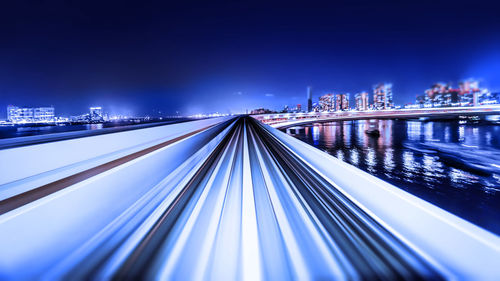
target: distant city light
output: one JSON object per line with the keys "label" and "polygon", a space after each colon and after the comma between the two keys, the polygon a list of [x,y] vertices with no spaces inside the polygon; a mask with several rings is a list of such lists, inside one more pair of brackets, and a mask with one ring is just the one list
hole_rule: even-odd
{"label": "distant city light", "polygon": [[51,122],[55,122],[55,111],[54,107],[37,107],[33,108],[23,107],[19,107],[11,105],[7,107],[7,118],[9,122],[16,123],[30,123]]}

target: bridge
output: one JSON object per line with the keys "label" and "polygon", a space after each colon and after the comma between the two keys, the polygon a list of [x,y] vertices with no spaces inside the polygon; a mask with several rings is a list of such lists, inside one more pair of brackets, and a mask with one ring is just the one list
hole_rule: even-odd
{"label": "bridge", "polygon": [[306,144],[252,117],[238,116],[202,120],[93,135],[56,135],[1,142],[0,156],[0,280],[119,279],[191,280],[388,279],[496,279],[500,274],[500,237],[462,219]]}
{"label": "bridge", "polygon": [[266,124],[276,127],[286,127],[316,122],[349,121],[353,120],[376,119],[421,119],[425,120],[438,119],[447,119],[466,118],[472,116],[484,117],[489,116],[495,116],[495,121],[500,121],[500,105],[490,105],[488,106],[466,107],[451,107],[433,108],[411,109],[367,110],[369,111],[350,111],[295,113],[281,113],[253,115],[254,118]]}

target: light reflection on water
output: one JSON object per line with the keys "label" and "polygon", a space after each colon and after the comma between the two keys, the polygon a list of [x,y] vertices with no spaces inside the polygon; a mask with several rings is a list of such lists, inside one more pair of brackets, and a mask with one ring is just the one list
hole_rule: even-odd
{"label": "light reflection on water", "polygon": [[313,132],[313,140],[315,145],[318,145],[319,138],[320,134],[319,131],[319,127],[317,126],[315,126],[312,128]]}
{"label": "light reflection on water", "polygon": [[350,157],[352,164],[356,165],[359,164],[359,154],[357,150],[353,149],[352,151],[351,149],[351,155]]}
{"label": "light reflection on water", "polygon": [[384,166],[389,175],[395,167],[396,166],[394,161],[393,158],[393,151],[395,151],[391,148],[388,148],[385,154],[384,159]]}
{"label": "light reflection on water", "polygon": [[96,130],[101,129],[103,128],[103,124],[102,123],[98,123],[96,124],[88,124],[86,125],[89,130]]}
{"label": "light reflection on water", "polygon": [[402,156],[403,160],[403,175],[404,175],[403,179],[410,182],[414,182],[410,179],[414,177],[417,171],[419,164],[417,161],[416,163],[413,156],[413,152],[409,151],[404,151]]}
{"label": "light reflection on water", "polygon": [[344,154],[342,150],[338,150],[337,153],[336,157],[341,160],[344,161],[345,161]]}
{"label": "light reflection on water", "polygon": [[[463,144],[470,148],[493,149],[500,151],[500,125],[481,125],[459,124],[455,121],[441,122],[431,122],[388,120],[360,120],[356,121],[335,122],[302,126],[287,130],[287,132],[304,141],[319,148],[344,161],[352,164],[411,193],[500,235],[500,199],[500,175],[495,174],[491,176],[479,175],[462,167],[448,163],[435,154],[412,150],[404,146],[404,143],[435,142]],[[378,128],[380,132],[380,137],[371,137],[364,132],[371,125]]]}
{"label": "light reflection on water", "polygon": [[465,130],[465,126],[459,126],[459,140],[460,142],[464,141]]}
{"label": "light reflection on water", "polygon": [[377,163],[375,155],[375,151],[371,148],[369,148],[367,149],[366,162],[367,168],[369,172],[374,173],[376,172],[376,167]]}

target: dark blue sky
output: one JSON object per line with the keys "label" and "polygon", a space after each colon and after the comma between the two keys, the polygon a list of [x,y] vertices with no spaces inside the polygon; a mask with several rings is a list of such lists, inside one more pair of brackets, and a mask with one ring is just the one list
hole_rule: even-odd
{"label": "dark blue sky", "polygon": [[[372,85],[378,82],[393,82],[395,104],[411,102],[435,81],[452,82],[471,77],[482,79],[484,85],[495,91],[500,90],[500,14],[495,2],[389,1],[270,2],[157,1],[118,2],[90,1],[12,1],[0,4],[0,108],[9,104],[33,106],[54,105],[58,114],[78,114],[93,105],[102,105],[109,111],[117,113],[150,114],[160,110],[165,113],[232,112],[261,107],[279,109],[286,105],[305,104],[306,86],[313,85],[314,98],[329,91],[347,91],[352,94],[362,90],[370,91]],[[0,118],[5,118],[5,110],[0,110]]]}

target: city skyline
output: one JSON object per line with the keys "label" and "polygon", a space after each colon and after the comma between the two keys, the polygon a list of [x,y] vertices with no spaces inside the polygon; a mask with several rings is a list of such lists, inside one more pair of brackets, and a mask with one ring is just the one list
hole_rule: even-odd
{"label": "city skyline", "polygon": [[[270,109],[277,112],[288,109],[295,110],[300,106],[300,111],[310,112],[313,111],[339,111],[338,107],[333,105],[338,103],[332,99],[332,106],[324,108],[325,101],[321,100],[326,96],[331,96],[335,99],[345,95],[346,100],[341,110],[347,110],[354,109],[359,110],[393,108],[403,108],[407,106],[412,106],[423,107],[425,97],[425,104],[431,105],[435,104],[433,100],[440,97],[439,94],[444,94],[443,90],[457,91],[465,85],[471,84],[477,93],[482,92],[493,93],[496,99],[500,92],[492,91],[482,86],[481,80],[477,80],[469,78],[455,83],[451,82],[446,83],[440,82],[436,82],[432,84],[430,89],[427,89],[415,95],[415,99],[404,104],[398,104],[393,102],[393,83],[377,83],[372,86],[373,93],[371,94],[363,90],[356,92],[352,94],[348,91],[323,91],[318,93],[314,93],[314,87],[310,86],[306,86],[306,94],[305,101],[301,103],[296,96],[291,98],[299,101],[299,103],[293,103],[285,104],[280,107],[270,107],[264,104],[257,105],[259,109]],[[150,112],[142,115],[133,113],[129,110],[122,108],[116,109],[116,106],[111,105],[110,108],[114,108],[115,110],[107,111],[106,114],[118,116],[124,116],[137,117],[141,116],[150,117],[161,117],[168,116],[163,111],[150,110]],[[199,112],[182,115],[177,109],[173,115],[183,116],[206,115],[217,113],[218,114],[243,114],[252,112],[256,109],[247,107],[238,112],[233,111],[223,112],[216,111],[204,112]],[[384,88],[389,87],[388,103],[384,102],[385,96],[377,103],[374,98],[384,92],[380,87]],[[24,105],[20,108],[37,108],[50,107],[54,110],[54,106],[41,105],[29,106]],[[64,115],[57,115],[54,117],[69,117],[77,115],[81,115],[81,112],[74,112]],[[360,105],[360,94],[367,94],[363,99],[364,105]],[[10,109],[13,105],[7,105],[7,116]],[[500,102],[491,100],[490,104],[495,104]],[[263,96],[275,96],[270,93]],[[456,97],[454,103],[458,103]],[[456,84],[456,89],[452,88]],[[434,97],[437,93],[439,97]],[[452,104],[448,104],[444,106],[449,106]],[[456,107],[461,105],[455,104]],[[471,94],[475,91],[470,91]],[[6,119],[9,120],[8,115]]]}
{"label": "city skyline", "polygon": [[[458,81],[472,77],[479,79],[492,91],[500,90],[500,81],[497,74],[500,69],[500,24],[494,10],[478,2],[473,5],[460,5],[454,2],[384,3],[360,2],[354,5],[348,2],[300,4],[267,4],[263,10],[259,4],[233,3],[226,5],[190,5],[181,3],[138,6],[132,3],[52,3],[25,5],[17,1],[2,6],[1,44],[3,57],[0,63],[0,95],[4,105],[53,106],[63,115],[71,115],[97,104],[123,114],[152,115],[161,112],[168,115],[179,113],[186,115],[204,112],[235,113],[262,106],[279,109],[284,105],[302,104],[305,109],[304,87],[312,84],[316,97],[333,90],[354,93],[370,90],[373,84],[384,82],[393,83],[394,103],[402,105],[414,101],[416,95],[438,81]],[[0,118],[6,118],[2,111]]]}

